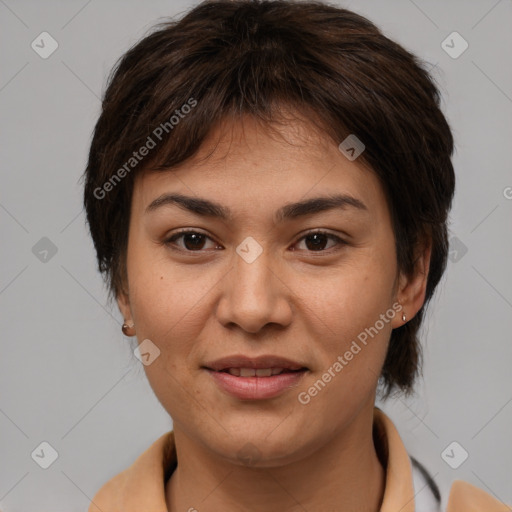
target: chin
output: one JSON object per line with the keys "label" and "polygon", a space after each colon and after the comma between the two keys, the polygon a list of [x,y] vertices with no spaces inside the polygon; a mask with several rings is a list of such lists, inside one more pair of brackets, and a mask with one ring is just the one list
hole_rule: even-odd
{"label": "chin", "polygon": [[294,442],[292,443],[288,437],[288,444],[285,439],[277,439],[273,442],[267,441],[262,441],[260,437],[253,440],[246,438],[236,444],[230,443],[220,455],[228,459],[231,463],[246,467],[259,468],[265,468],[280,467],[293,462],[301,458],[302,454],[301,447]]}
{"label": "chin", "polygon": [[292,462],[302,457],[308,441],[303,434],[308,431],[306,424],[302,427],[293,424],[291,417],[284,414],[279,414],[272,414],[263,419],[257,411],[253,416],[244,412],[239,418],[233,417],[219,424],[212,425],[212,430],[208,429],[212,435],[206,442],[211,450],[232,463],[244,466],[257,467],[278,467]]}

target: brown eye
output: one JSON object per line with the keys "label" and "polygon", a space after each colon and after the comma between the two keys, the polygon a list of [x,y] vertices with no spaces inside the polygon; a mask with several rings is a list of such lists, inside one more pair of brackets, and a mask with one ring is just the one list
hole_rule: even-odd
{"label": "brown eye", "polygon": [[[208,249],[205,245],[210,241],[214,244],[209,248],[219,247],[212,239],[203,233],[195,231],[187,230],[176,233],[163,242],[164,244],[185,252],[199,252]],[[337,236],[331,233],[320,231],[311,232],[302,237],[299,242],[304,241],[306,251],[313,252],[326,252],[333,247],[345,245],[345,242]],[[328,248],[329,242],[331,240],[331,244]]]}
{"label": "brown eye", "polygon": [[[173,245],[178,247],[179,249],[187,251],[192,252],[200,251],[204,249],[205,243],[207,240],[211,240],[209,237],[202,233],[195,231],[182,231],[172,236],[164,242],[167,245]],[[175,242],[181,238],[183,243],[179,244]]]}
{"label": "brown eye", "polygon": [[[300,239],[301,241],[304,240],[307,251],[318,252],[325,252],[327,244],[329,240],[334,241],[334,246],[339,245],[344,245],[345,242],[337,236],[327,232],[319,231],[314,232],[310,232]],[[329,248],[333,247],[332,244]]]}

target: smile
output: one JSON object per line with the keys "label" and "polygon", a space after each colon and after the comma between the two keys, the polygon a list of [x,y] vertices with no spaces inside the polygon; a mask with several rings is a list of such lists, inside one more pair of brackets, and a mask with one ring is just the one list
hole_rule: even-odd
{"label": "smile", "polygon": [[[298,385],[300,381],[306,373],[307,369],[292,371],[281,371],[280,373],[256,376],[254,369],[240,369],[236,368],[231,371],[242,373],[243,370],[249,370],[253,374],[248,376],[236,375],[228,371],[221,371],[207,370],[220,390],[233,397],[243,400],[261,400],[273,398],[283,394],[288,390]],[[270,369],[262,369],[266,373],[273,371]]]}
{"label": "smile", "polygon": [[290,370],[282,368],[259,368],[257,369],[253,368],[231,368],[224,370],[221,370],[227,372],[230,374],[239,377],[268,377],[281,374],[282,373],[287,373],[293,371],[300,371],[298,370]]}

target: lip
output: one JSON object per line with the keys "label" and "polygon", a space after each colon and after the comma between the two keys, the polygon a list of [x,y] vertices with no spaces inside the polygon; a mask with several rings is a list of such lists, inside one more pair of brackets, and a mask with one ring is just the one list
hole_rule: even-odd
{"label": "lip", "polygon": [[205,363],[204,366],[208,369],[216,371],[221,371],[230,368],[251,368],[255,369],[270,368],[283,368],[289,370],[298,370],[303,368],[307,369],[305,365],[299,362],[272,355],[265,355],[251,358],[243,355],[232,355],[213,361]]}
{"label": "lip", "polygon": [[[252,358],[245,356],[237,355],[227,357],[206,363],[203,367],[209,374],[220,389],[229,395],[242,400],[263,400],[277,397],[291,388],[297,386],[308,370],[302,363],[277,356],[263,356]],[[222,371],[229,368],[251,368],[255,369],[270,368],[282,368],[289,371],[267,377],[241,377]]]}
{"label": "lip", "polygon": [[230,395],[242,400],[261,400],[273,398],[282,394],[291,388],[296,386],[306,373],[307,369],[290,373],[284,373],[268,377],[238,377],[222,371],[215,371],[210,369],[206,369],[220,389]]}

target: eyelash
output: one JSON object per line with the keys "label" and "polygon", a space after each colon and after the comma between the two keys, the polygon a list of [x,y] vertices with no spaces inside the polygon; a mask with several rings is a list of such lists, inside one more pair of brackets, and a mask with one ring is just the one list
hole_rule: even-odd
{"label": "eyelash", "polygon": [[[181,248],[175,246],[174,242],[181,237],[188,234],[196,234],[201,235],[213,241],[215,241],[212,238],[201,232],[187,229],[182,229],[163,241],[163,244],[174,250],[189,253],[200,253],[204,251],[202,250],[193,251]],[[296,243],[300,242],[307,237],[315,234],[326,235],[328,238],[337,242],[338,246],[348,245],[345,241],[339,237],[329,232],[321,230],[313,230],[303,235]],[[309,251],[307,252],[319,254],[328,252],[331,253],[341,249],[341,247],[333,250],[329,249],[318,251]]]}

